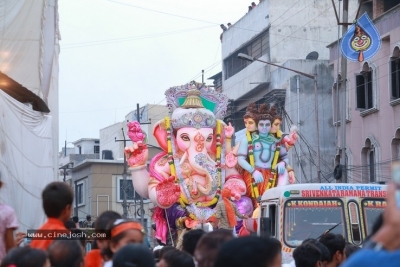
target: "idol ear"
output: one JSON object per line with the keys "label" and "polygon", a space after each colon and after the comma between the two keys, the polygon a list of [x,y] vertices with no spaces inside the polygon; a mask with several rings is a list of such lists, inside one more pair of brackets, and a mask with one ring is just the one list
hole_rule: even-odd
{"label": "idol ear", "polygon": [[[211,148],[211,152],[215,154],[216,153],[216,149],[217,131],[217,127],[216,125],[213,129],[213,140]],[[225,138],[224,131],[224,126],[227,126],[226,123],[221,120],[217,120],[221,123],[221,141],[220,139],[221,145],[224,145]]]}
{"label": "idol ear", "polygon": [[168,151],[167,138],[167,133],[164,120],[160,120],[154,125],[153,130],[153,135],[157,141],[157,142],[161,148],[165,151]]}

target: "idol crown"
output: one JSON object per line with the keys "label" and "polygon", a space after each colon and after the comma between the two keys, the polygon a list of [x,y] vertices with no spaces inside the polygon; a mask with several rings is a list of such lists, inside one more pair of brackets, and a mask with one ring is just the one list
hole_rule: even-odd
{"label": "idol crown", "polygon": [[203,128],[214,128],[216,125],[216,121],[215,116],[212,112],[208,110],[203,108],[199,109],[187,109],[179,108],[174,111],[171,117],[171,122],[173,129],[177,129],[185,127],[193,127],[198,129]]}
{"label": "idol crown", "polygon": [[172,87],[165,92],[167,103],[170,113],[174,113],[176,109],[196,109],[199,111],[190,111],[194,117],[193,116],[192,121],[200,121],[200,114],[208,126],[209,120],[208,115],[212,115],[216,119],[223,119],[226,115],[226,111],[228,103],[228,97],[201,83],[192,82],[181,86]]}

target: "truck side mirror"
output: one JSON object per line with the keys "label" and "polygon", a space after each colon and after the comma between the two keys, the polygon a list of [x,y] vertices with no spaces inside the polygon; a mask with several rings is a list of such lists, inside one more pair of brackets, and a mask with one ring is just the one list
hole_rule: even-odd
{"label": "truck side mirror", "polygon": [[271,219],[267,217],[263,217],[261,218],[260,219],[260,236],[266,237],[270,237],[271,235],[271,230],[270,232],[271,226]]}

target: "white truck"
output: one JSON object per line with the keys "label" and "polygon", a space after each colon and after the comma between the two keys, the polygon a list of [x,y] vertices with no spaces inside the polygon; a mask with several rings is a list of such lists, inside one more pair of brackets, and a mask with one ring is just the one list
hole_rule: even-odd
{"label": "white truck", "polygon": [[355,245],[360,246],[371,232],[374,221],[383,210],[386,205],[387,186],[379,184],[350,184],[328,183],[326,184],[297,184],[278,187],[270,189],[263,194],[260,201],[260,210],[258,217],[254,219],[257,223],[257,234],[261,236],[270,236],[279,239],[282,245],[282,253],[283,263],[289,263],[292,259],[292,251],[301,244],[304,239],[311,238],[317,238],[329,230],[333,233],[343,235],[347,241]]}

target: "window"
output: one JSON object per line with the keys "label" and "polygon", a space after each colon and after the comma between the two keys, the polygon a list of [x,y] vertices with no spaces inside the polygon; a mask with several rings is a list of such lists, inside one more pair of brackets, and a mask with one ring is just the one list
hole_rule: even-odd
{"label": "window", "polygon": [[75,195],[76,193],[76,202],[78,206],[80,206],[85,205],[84,200],[84,183],[83,181],[76,183]]}
{"label": "window", "polygon": [[394,138],[393,138],[391,143],[392,157],[393,160],[400,160],[400,128],[398,129],[397,129],[395,134]]}
{"label": "window", "polygon": [[301,245],[302,241],[308,238],[317,238],[327,230],[335,226],[330,233],[340,234],[346,237],[346,223],[344,213],[343,202],[338,198],[319,198],[317,202],[313,199],[302,198],[297,199],[293,198],[286,201],[284,205],[283,234],[285,244],[291,247],[295,247]]}
{"label": "window", "polygon": [[100,148],[100,146],[96,145],[94,147],[94,154],[99,154]]}
{"label": "window", "polygon": [[398,0],[384,0],[383,3],[384,1],[383,5],[384,3],[384,12],[385,12],[399,4]]}
{"label": "window", "polygon": [[277,236],[276,235],[276,205],[274,204],[270,204],[269,207],[269,217],[271,221],[270,235],[273,237]]}
{"label": "window", "polygon": [[78,146],[78,150],[79,150],[78,154],[82,154],[82,147],[80,146]]}
{"label": "window", "polygon": [[251,62],[237,58],[238,53],[243,53],[253,57],[258,58],[268,53],[269,49],[269,35],[267,30],[259,35],[252,41],[250,43],[234,52],[228,57],[224,60],[224,64],[225,80],[231,77],[242,70],[248,66]]}
{"label": "window", "polygon": [[372,232],[373,226],[379,215],[383,212],[385,207],[386,207],[386,202],[384,198],[379,198],[375,199],[369,198],[367,198],[362,200],[361,204],[363,213],[365,229],[366,229],[366,234],[368,235],[372,234]]}
{"label": "window", "polygon": [[361,151],[362,179],[361,183],[369,183],[381,181],[385,180],[379,176],[380,171],[379,166],[375,163],[379,162],[380,156],[380,147],[378,143],[374,137],[372,135],[366,139],[365,144]]}
{"label": "window", "polygon": [[350,222],[350,233],[349,233],[352,238],[353,244],[357,245],[361,245],[362,241],[362,237],[361,230],[360,226],[361,226],[359,213],[359,209],[357,203],[353,201],[352,201],[348,203],[348,210]]}
{"label": "window", "polygon": [[374,150],[371,149],[369,152],[369,180],[372,184],[372,182],[376,182],[375,164],[375,155]]}
{"label": "window", "polygon": [[367,62],[364,63],[360,73],[355,75],[356,89],[355,87],[356,97],[356,109],[360,110],[360,116],[364,117],[365,116],[373,113],[378,111],[377,98],[378,100],[377,80],[376,78],[378,74],[377,69],[373,64]]}
{"label": "window", "polygon": [[126,186],[124,191],[124,181],[122,176],[118,176],[117,179],[117,202],[122,202],[124,197],[125,191],[127,195],[127,200],[128,202],[132,202],[135,200],[140,200],[140,195],[135,192],[133,186],[132,180],[131,178],[127,178],[126,181]]}
{"label": "window", "polygon": [[349,94],[350,90],[346,90],[347,89],[343,88],[341,82],[339,82],[339,86],[337,82],[335,82],[332,88],[332,97],[333,101],[332,105],[333,109],[333,121],[334,125],[340,125],[341,121],[342,112],[343,98],[343,90],[345,90],[346,97],[345,95],[346,118],[346,122],[350,121],[349,106]]}
{"label": "window", "polygon": [[361,75],[356,75],[356,82],[357,104],[357,109],[363,109],[361,110],[371,109],[373,106],[373,98],[372,77],[372,70],[367,72],[366,72],[359,74]]}
{"label": "window", "polygon": [[391,100],[395,100],[400,98],[400,49],[396,46],[393,53],[393,57],[390,58],[390,62],[391,88]]}

